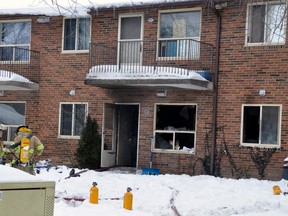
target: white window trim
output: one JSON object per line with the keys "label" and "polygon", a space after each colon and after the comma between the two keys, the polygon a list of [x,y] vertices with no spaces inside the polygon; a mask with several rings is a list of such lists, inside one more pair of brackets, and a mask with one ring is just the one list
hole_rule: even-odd
{"label": "white window trim", "polygon": [[[30,43],[28,44],[9,44],[1,45],[0,43],[0,47],[9,47],[24,46],[28,46],[29,48],[29,50],[31,50],[32,28],[32,20],[30,19],[16,19],[14,20],[0,20],[0,23],[9,23],[26,22],[30,22]],[[1,65],[2,64],[10,63],[12,61],[0,61]],[[16,62],[24,63],[24,64],[30,61],[30,55],[29,57],[29,61],[18,61]]]}
{"label": "white window trim", "polygon": [[[159,50],[159,41],[171,40],[177,40],[181,39],[185,40],[185,39],[189,40],[190,39],[195,40],[200,42],[201,38],[202,20],[202,8],[200,7],[197,7],[193,8],[178,9],[166,10],[159,10],[158,13],[158,20],[157,35],[157,39],[156,56],[156,60],[164,60],[169,58],[169,60],[186,60],[187,58],[179,56],[180,57],[160,57],[158,56]],[[160,21],[161,14],[165,13],[169,13],[186,12],[196,12],[194,11],[199,11],[200,13],[199,37],[192,37],[174,38],[161,38],[160,35],[161,22]]]}
{"label": "white window trim", "polygon": [[89,40],[89,44],[91,43],[91,39],[92,25],[92,20],[93,20],[91,16],[85,16],[81,17],[64,17],[63,20],[62,25],[63,23],[62,32],[62,54],[67,54],[84,53],[89,53],[89,48],[84,50],[76,50],[78,49],[72,50],[64,50],[65,28],[65,20],[68,19],[76,19],[76,29],[77,29],[76,33],[75,44],[75,48],[77,48],[78,43],[77,45],[78,28],[78,23],[80,18],[89,18],[90,20],[90,25]]}
{"label": "white window trim", "polygon": [[[241,130],[240,137],[240,146],[249,147],[268,148],[280,148],[281,146],[281,135],[282,109],[282,105],[280,104],[242,104],[241,115],[241,125],[240,132]],[[243,135],[244,113],[244,107],[247,107],[245,106],[250,106],[250,107],[254,106],[255,107],[272,106],[279,107],[279,116],[278,131],[277,138],[279,143],[277,144],[265,144],[257,143],[259,144],[253,143],[243,143]],[[260,119],[261,121],[263,120],[261,119]],[[261,110],[262,112],[262,109]]]}
{"label": "white window trim", "polygon": [[[287,1],[285,0],[283,1],[275,1],[267,2],[261,1],[263,2],[249,3],[247,4],[246,15],[246,19],[245,36],[245,46],[249,47],[258,46],[279,46],[284,45],[286,44],[287,36],[286,32],[287,28],[287,10],[286,12],[284,20],[284,26],[285,38],[284,42],[267,43],[266,41],[257,43],[257,42],[254,43],[248,42],[249,30],[249,10],[250,6],[259,5],[266,5],[266,9],[268,5],[275,3],[284,3]],[[288,3],[286,3],[286,8],[288,11]],[[265,14],[265,19],[267,18]]]}
{"label": "white window trim", "polygon": [[[86,105],[86,109],[85,120],[86,123],[86,119],[88,115],[88,102],[60,102],[59,107],[59,113],[58,130],[58,138],[73,139],[80,139],[80,136],[76,135],[63,135],[59,134],[61,133],[61,107],[63,104],[74,105],[78,104],[82,104]],[[74,115],[72,115],[72,122],[73,124]],[[72,132],[74,128],[72,126]]]}
{"label": "white window trim", "polygon": [[[172,153],[183,154],[187,154],[192,155],[190,154],[195,154],[196,150],[197,136],[197,118],[198,104],[194,103],[155,103],[154,106],[154,110],[153,129],[153,142],[151,145],[151,149],[153,152],[162,153]],[[178,131],[160,130],[156,130],[156,125],[157,109],[157,105],[174,106],[174,105],[183,106],[196,106],[195,123],[195,130],[193,131]],[[182,150],[168,149],[156,149],[155,146],[155,142],[156,134],[157,132],[166,133],[173,133],[173,138],[174,136],[175,132],[179,133],[183,133],[194,134],[194,152],[192,153],[187,152]],[[174,139],[173,139],[173,143],[174,143]]]}

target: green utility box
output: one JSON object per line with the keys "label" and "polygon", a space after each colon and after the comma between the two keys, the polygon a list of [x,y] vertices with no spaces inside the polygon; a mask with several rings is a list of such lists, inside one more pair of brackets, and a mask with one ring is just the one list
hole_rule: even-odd
{"label": "green utility box", "polygon": [[2,212],[6,215],[13,216],[29,215],[30,216],[54,216],[54,202],[55,186],[55,182],[51,181],[25,181],[23,182],[0,182],[0,212]]}

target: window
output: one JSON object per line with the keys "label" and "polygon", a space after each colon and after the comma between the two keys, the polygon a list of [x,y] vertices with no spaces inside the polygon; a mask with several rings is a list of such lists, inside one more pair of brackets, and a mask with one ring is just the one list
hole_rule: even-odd
{"label": "window", "polygon": [[29,61],[29,55],[27,50],[31,49],[30,48],[31,32],[31,22],[29,21],[18,21],[14,22],[9,21],[5,22],[0,22],[0,31],[1,35],[0,50],[0,61]]}
{"label": "window", "polygon": [[164,11],[160,12],[160,25],[159,34],[158,53],[158,57],[167,57],[190,58],[199,58],[199,53],[200,45],[199,47],[200,33],[201,11],[177,11],[173,12],[169,11],[168,12]]}
{"label": "window", "polygon": [[281,112],[281,106],[275,105],[242,105],[242,129],[241,144],[251,146],[267,147],[268,146],[276,147],[280,145],[280,140],[281,124],[280,120]]}
{"label": "window", "polygon": [[87,114],[87,104],[79,103],[61,103],[60,106],[60,135],[63,136],[80,136],[82,130],[85,125],[85,122]]}
{"label": "window", "polygon": [[87,50],[89,49],[90,35],[90,18],[69,18],[64,19],[64,29],[63,50],[65,51],[74,51]]}
{"label": "window", "polygon": [[195,148],[196,118],[196,105],[192,104],[183,105],[175,104],[156,104],[155,119],[155,128],[154,132],[155,138],[155,142],[154,149],[157,150],[175,151],[180,152],[186,152],[193,153]]}
{"label": "window", "polygon": [[284,3],[266,2],[268,3],[248,5],[248,29],[247,40],[246,40],[248,44],[285,44],[286,20],[287,5]]}
{"label": "window", "polygon": [[7,130],[3,131],[3,140],[6,141],[13,141],[15,137],[15,132],[18,126],[22,124],[25,124],[25,103],[13,102],[0,102],[0,123],[5,125],[6,127],[7,125]]}

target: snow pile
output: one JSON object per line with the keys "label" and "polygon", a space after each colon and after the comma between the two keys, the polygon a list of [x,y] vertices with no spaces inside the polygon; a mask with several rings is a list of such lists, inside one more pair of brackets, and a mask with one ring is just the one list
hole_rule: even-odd
{"label": "snow pile", "polygon": [[[59,166],[41,170],[39,176],[46,180],[52,180],[56,181],[56,195],[55,216],[62,216],[67,215],[71,216],[82,215],[90,216],[95,215],[115,215],[120,216],[124,215],[135,216],[172,216],[177,215],[176,211],[182,216],[212,216],[219,215],[223,216],[242,215],[261,216],[266,215],[275,216],[273,215],[282,216],[287,215],[288,207],[288,197],[283,194],[277,196],[273,194],[273,185],[279,185],[283,192],[288,190],[287,184],[288,180],[282,180],[277,182],[264,180],[262,181],[255,179],[242,179],[238,180],[222,178],[217,178],[210,176],[166,175],[143,175],[123,169],[102,172],[90,171],[82,172],[79,177],[68,177],[71,169],[64,166]],[[123,197],[127,187],[131,187],[133,196],[133,211],[123,210]],[[94,205],[89,203],[89,191],[93,182],[97,182],[99,190],[99,205]],[[82,171],[75,169],[76,173]],[[85,200],[82,202],[77,200]]]}
{"label": "snow pile", "polygon": [[0,185],[2,181],[3,182],[17,182],[34,181],[38,181],[42,179],[38,176],[34,176],[20,170],[15,168],[9,167],[11,166],[0,165]]}
{"label": "snow pile", "polygon": [[[288,211],[288,196],[283,195],[288,189],[287,185],[288,181],[283,179],[280,181],[272,181],[252,179],[242,179],[238,180],[208,176],[168,175],[142,175],[134,170],[125,168],[101,172],[90,170],[84,170],[74,169],[78,177],[68,177],[72,169],[65,166],[55,166],[47,168],[46,163],[42,163],[43,167],[35,177],[7,166],[0,165],[0,186],[2,179],[14,181],[18,180],[39,178],[46,181],[56,181],[54,216],[76,216],[80,215],[91,216],[97,215],[102,216],[110,215],[121,216],[212,216],[220,215],[223,216],[286,216]],[[133,200],[133,211],[123,209],[123,197],[127,187],[132,188]],[[99,204],[92,204],[89,202],[90,190],[93,182],[97,182],[99,190]],[[283,192],[279,195],[273,195],[273,186],[279,186]]]}

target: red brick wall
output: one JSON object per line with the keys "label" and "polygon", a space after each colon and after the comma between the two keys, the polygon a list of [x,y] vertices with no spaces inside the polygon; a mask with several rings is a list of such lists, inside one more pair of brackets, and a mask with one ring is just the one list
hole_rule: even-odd
{"label": "red brick wall", "polygon": [[[89,102],[88,110],[91,116],[97,119],[100,130],[102,123],[102,112],[104,102],[126,103],[140,103],[140,127],[138,164],[140,168],[149,166],[150,138],[153,132],[154,103],[197,103],[197,119],[196,150],[195,154],[154,153],[153,166],[160,168],[161,173],[183,173],[192,174],[192,166],[198,157],[204,157],[205,137],[205,127],[211,128],[212,118],[212,91],[203,91],[176,89],[169,89],[167,98],[156,98],[156,89],[140,89],[134,90],[124,89],[110,90],[84,85],[84,81],[88,70],[88,53],[62,54],[62,17],[51,17],[50,23],[40,24],[35,21],[37,17],[33,17],[31,48],[41,52],[41,73],[40,90],[33,92],[17,92],[7,91],[0,101],[27,101],[27,122],[35,133],[42,141],[45,146],[45,151],[41,158],[46,159],[51,158],[53,163],[71,164],[78,140],[58,138],[59,102]],[[240,148],[241,105],[246,103],[261,104],[282,104],[282,126],[281,149],[274,154],[266,171],[266,179],[279,179],[281,175],[283,159],[287,156],[287,127],[288,123],[287,102],[287,46],[244,47],[245,37],[246,7],[234,5],[225,9],[222,14],[222,26],[220,52],[218,113],[218,126],[225,126],[225,138],[230,152],[238,168],[242,168],[253,177],[259,177],[255,165],[252,161],[247,148]],[[122,13],[144,12],[144,38],[157,39],[158,17],[159,7],[125,10],[97,11],[93,15],[91,42],[103,40],[117,40],[118,28],[118,16]],[[214,13],[207,9],[203,9],[201,40],[215,45],[216,39],[216,17]],[[221,174],[227,177],[231,177],[231,163],[225,155],[222,160]],[[266,96],[260,97],[258,93],[260,89],[266,89]],[[69,90],[77,88],[75,96],[69,96]],[[176,3],[162,9],[177,8]],[[203,173],[201,166],[197,166],[197,174]],[[217,148],[221,145],[221,137],[219,132]],[[151,17],[155,20],[151,23],[146,20]]]}
{"label": "red brick wall", "polygon": [[[228,145],[237,165],[247,171],[252,177],[259,177],[257,170],[249,154],[249,149],[245,148],[239,148],[240,143],[241,123],[241,112],[242,104],[278,104],[282,105],[282,113],[281,150],[278,150],[272,157],[265,172],[267,179],[277,179],[281,178],[283,161],[287,156],[287,94],[288,90],[287,83],[287,54],[288,49],[287,45],[279,46],[267,46],[249,47],[245,46],[245,41],[246,5],[243,4],[229,7],[223,11],[222,18],[222,27],[220,55],[219,87],[218,110],[218,125],[227,125],[225,128],[225,135]],[[222,171],[225,176],[231,176],[230,168],[230,164],[227,159],[223,163]],[[259,89],[266,89],[266,96],[259,96]]]}
{"label": "red brick wall", "polygon": [[[169,89],[167,98],[160,98],[156,97],[157,88],[155,89],[136,89],[131,90],[127,89],[110,90],[113,96],[112,100],[116,103],[140,103],[140,127],[139,144],[138,167],[149,167],[150,152],[151,144],[151,137],[153,134],[154,103],[193,103],[197,104],[197,133],[196,154],[162,153],[153,153],[153,166],[160,168],[161,173],[183,173],[192,174],[192,166],[195,160],[199,157],[203,157],[204,151],[204,146],[205,128],[209,126],[211,130],[212,114],[212,91],[202,91],[178,89]],[[117,40],[118,20],[119,14],[128,13],[144,13],[144,38],[157,40],[158,18],[158,12],[159,8],[154,7],[147,9],[138,9],[134,8],[133,11],[116,10],[115,12],[104,12],[105,15],[99,11],[93,15],[94,18],[93,23],[92,43],[103,40]],[[201,38],[202,41],[214,44],[216,40],[216,17],[208,10],[203,8],[203,18]],[[147,22],[148,18],[153,18],[154,22]],[[172,8],[171,7],[161,8],[162,10],[166,10]],[[177,9],[177,6],[173,4],[173,9]],[[105,32],[100,34],[97,32]],[[182,8],[186,7],[178,7]]]}

